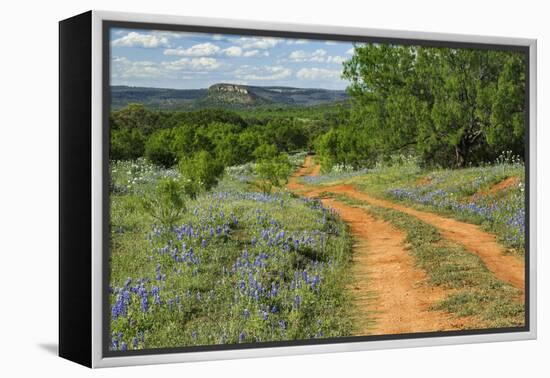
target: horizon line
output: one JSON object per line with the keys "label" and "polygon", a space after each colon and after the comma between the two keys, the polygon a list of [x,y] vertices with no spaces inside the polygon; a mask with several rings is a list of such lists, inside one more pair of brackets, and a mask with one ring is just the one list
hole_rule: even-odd
{"label": "horizon line", "polygon": [[296,87],[280,85],[259,85],[239,84],[227,82],[220,82],[211,85],[207,87],[199,88],[179,88],[159,87],[137,86],[128,85],[120,84],[109,84],[110,87],[123,87],[132,88],[155,89],[180,90],[207,90],[211,87],[217,85],[225,84],[226,85],[231,85],[247,87],[270,88],[278,88],[301,89],[317,90],[334,91],[346,91],[347,87],[343,89],[334,89],[318,87]]}

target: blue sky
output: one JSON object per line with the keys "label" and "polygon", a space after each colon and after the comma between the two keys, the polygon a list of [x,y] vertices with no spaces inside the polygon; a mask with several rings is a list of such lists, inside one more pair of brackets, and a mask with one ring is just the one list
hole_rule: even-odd
{"label": "blue sky", "polygon": [[221,82],[252,85],[288,86],[310,88],[344,89],[348,83],[341,78],[342,62],[350,58],[353,50],[353,45],[349,42],[328,41],[199,33],[175,32],[113,28],[111,32],[111,85],[121,85],[184,89],[199,88],[206,88],[213,84]]}

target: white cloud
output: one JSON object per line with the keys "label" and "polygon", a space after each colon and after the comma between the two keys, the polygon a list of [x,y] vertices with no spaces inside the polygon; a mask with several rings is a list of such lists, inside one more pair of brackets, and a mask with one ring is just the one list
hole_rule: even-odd
{"label": "white cloud", "polygon": [[349,49],[346,51],[346,54],[353,55],[354,51],[354,48],[353,47]]}
{"label": "white cloud", "polygon": [[213,34],[212,37],[213,40],[217,40],[217,41],[225,39],[223,38],[225,37],[221,34]]}
{"label": "white cloud", "polygon": [[233,72],[236,78],[241,80],[258,81],[266,81],[283,79],[288,77],[292,75],[292,70],[288,68],[281,66],[264,66],[260,67],[247,65],[243,65]]}
{"label": "white cloud", "polygon": [[337,56],[328,56],[326,62],[329,63],[334,63],[339,64],[343,63],[346,59],[346,58],[341,56],[335,55]]}
{"label": "white cloud", "polygon": [[299,45],[308,43],[309,41],[305,39],[290,39],[285,42],[289,45]]}
{"label": "white cloud", "polygon": [[335,41],[326,40],[328,41],[325,41],[325,44],[328,45],[336,45],[339,43]]}
{"label": "white cloud", "polygon": [[112,74],[113,78],[156,78],[164,76],[162,70],[158,67],[156,63],[149,61],[131,61],[124,57],[119,57],[115,56],[112,60]]}
{"label": "white cloud", "polygon": [[296,77],[300,79],[307,80],[331,79],[335,79],[340,77],[342,71],[336,70],[330,70],[322,68],[302,68],[296,73]]}
{"label": "white cloud", "polygon": [[168,70],[177,71],[211,71],[219,68],[221,65],[215,58],[205,57],[200,57],[196,58],[182,58],[176,61],[162,62],[162,66]]}
{"label": "white cloud", "polygon": [[238,57],[242,55],[243,51],[241,47],[236,46],[232,46],[223,50],[223,51],[225,54],[225,55],[233,57]]}
{"label": "white cloud", "polygon": [[289,54],[289,58],[291,61],[302,62],[308,61],[313,62],[324,62],[326,58],[327,52],[322,49],[318,49],[313,52],[307,52],[303,50],[298,50],[294,51]]}
{"label": "white cloud", "polygon": [[274,38],[268,37],[241,37],[233,41],[245,49],[267,49],[275,47],[277,44],[281,43],[281,39]]}
{"label": "white cloud", "polygon": [[262,51],[255,49],[257,50],[249,50],[244,52],[243,55],[245,57],[254,57],[265,56],[265,57],[269,56],[269,52],[267,51]]}
{"label": "white cloud", "polygon": [[169,38],[166,36],[152,33],[150,34],[144,34],[135,32],[131,32],[126,35],[112,41],[112,46],[119,47],[139,47],[148,48],[169,47]]}
{"label": "white cloud", "polygon": [[198,44],[185,49],[180,47],[173,49],[166,49],[163,54],[166,55],[187,56],[194,57],[200,57],[209,56],[213,55],[217,53],[221,50],[218,46],[208,42],[206,43]]}

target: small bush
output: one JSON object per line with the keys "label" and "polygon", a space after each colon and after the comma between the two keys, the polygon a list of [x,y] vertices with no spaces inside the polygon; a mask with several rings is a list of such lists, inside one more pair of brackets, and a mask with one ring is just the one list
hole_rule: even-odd
{"label": "small bush", "polygon": [[165,178],[158,181],[155,192],[144,200],[144,208],[154,219],[164,226],[173,226],[182,216],[185,210],[185,203],[182,194],[181,186],[178,181],[170,178]]}
{"label": "small bush", "polygon": [[152,134],[147,141],[145,145],[145,157],[150,161],[155,164],[166,167],[169,167],[175,164],[177,157],[175,152],[172,147],[174,137],[174,133],[172,129],[163,129]]}
{"label": "small bush", "polygon": [[209,152],[205,151],[201,151],[190,157],[185,157],[180,160],[178,167],[182,177],[182,186],[184,191],[189,197],[194,198],[200,193],[208,191],[217,184],[219,178],[222,174],[224,170],[223,165],[213,158]]}

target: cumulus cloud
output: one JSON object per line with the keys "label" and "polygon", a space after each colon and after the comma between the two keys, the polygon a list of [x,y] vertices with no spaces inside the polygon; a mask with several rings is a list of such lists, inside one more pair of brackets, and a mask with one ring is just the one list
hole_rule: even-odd
{"label": "cumulus cloud", "polygon": [[302,68],[296,73],[296,77],[300,79],[307,80],[333,79],[339,78],[342,72],[338,70],[332,70],[321,68]]}
{"label": "cumulus cloud", "polygon": [[292,75],[292,70],[283,66],[264,66],[260,67],[247,65],[243,65],[233,72],[234,76],[240,80],[259,81],[267,81],[283,79],[288,77]]}
{"label": "cumulus cloud", "polygon": [[309,40],[303,39],[288,39],[286,43],[289,45],[298,45],[305,44],[309,42]]}
{"label": "cumulus cloud", "polygon": [[206,57],[200,57],[196,58],[182,58],[176,61],[162,62],[162,66],[168,70],[177,71],[183,70],[184,71],[211,71],[220,68],[221,64],[214,58]]}
{"label": "cumulus cloud", "polygon": [[328,56],[326,60],[327,63],[331,63],[340,64],[344,62],[347,59],[341,56],[335,55],[337,56]]}
{"label": "cumulus cloud", "polygon": [[269,56],[269,52],[267,51],[261,51],[256,49],[254,50],[249,50],[244,52],[243,55],[245,57],[258,57],[262,56],[266,57]]}
{"label": "cumulus cloud", "polygon": [[209,56],[213,55],[217,53],[221,50],[218,46],[208,42],[207,43],[203,43],[192,46],[188,48],[183,48],[179,47],[174,49],[167,49],[164,51],[164,55],[186,56],[191,57],[200,57]]}
{"label": "cumulus cloud", "polygon": [[117,79],[122,78],[157,78],[163,76],[163,73],[156,63],[149,61],[131,61],[125,57],[119,57],[115,56],[112,60],[112,77]]}
{"label": "cumulus cloud", "polygon": [[281,43],[281,39],[268,37],[241,37],[233,41],[245,49],[267,49],[272,48]]}
{"label": "cumulus cloud", "polygon": [[112,46],[119,47],[135,47],[150,48],[169,47],[169,38],[164,35],[152,33],[148,34],[135,32],[131,32],[126,35],[112,41]]}
{"label": "cumulus cloud", "polygon": [[349,49],[346,51],[346,54],[353,55],[354,51],[354,48],[353,47]]}
{"label": "cumulus cloud", "polygon": [[241,47],[237,46],[232,46],[223,50],[224,54],[231,57],[238,57],[242,55],[243,53],[243,51]]}
{"label": "cumulus cloud", "polygon": [[326,59],[327,51],[322,49],[318,49],[313,52],[307,52],[303,50],[298,50],[294,51],[289,54],[289,60],[297,62],[304,62],[308,61],[313,62],[324,62]]}

